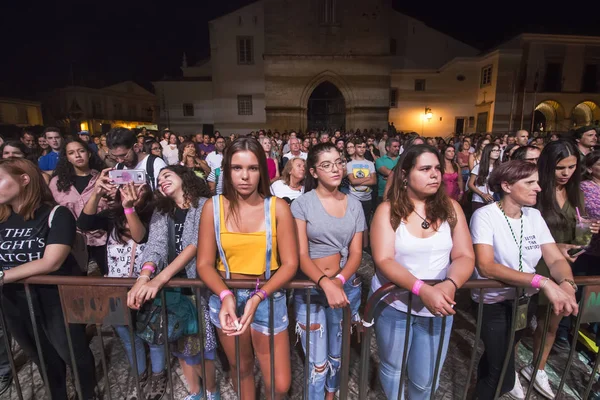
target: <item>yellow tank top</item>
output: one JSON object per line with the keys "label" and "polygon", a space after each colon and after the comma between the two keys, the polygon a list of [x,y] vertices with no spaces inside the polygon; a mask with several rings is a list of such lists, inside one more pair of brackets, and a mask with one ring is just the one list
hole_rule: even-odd
{"label": "yellow tank top", "polygon": [[[220,210],[220,228],[221,232],[220,237],[223,250],[231,273],[251,275],[261,275],[265,273],[266,267],[266,232],[262,231],[249,233],[229,232],[226,227],[224,214],[223,195],[219,196]],[[275,212],[276,200],[271,201],[270,213],[272,232],[272,238],[271,271],[279,269],[277,242],[277,236]],[[219,271],[226,271],[222,261],[219,257],[216,265]]]}

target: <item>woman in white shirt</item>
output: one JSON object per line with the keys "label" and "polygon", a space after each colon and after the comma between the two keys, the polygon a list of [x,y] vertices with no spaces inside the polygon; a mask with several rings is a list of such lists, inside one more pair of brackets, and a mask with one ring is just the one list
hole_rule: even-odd
{"label": "woman in white shirt", "polygon": [[[387,199],[377,209],[371,227],[371,241],[373,256],[377,271],[372,281],[372,293],[388,281],[406,290],[393,292],[385,297],[377,306],[375,328],[380,360],[379,377],[387,398],[394,399],[398,398],[407,319],[407,312],[411,312],[411,325],[407,358],[408,382],[408,398],[414,400],[430,398],[434,376],[439,375],[445,359],[453,320],[455,291],[469,279],[474,269],[474,255],[466,220],[460,205],[448,197],[442,184],[443,164],[436,149],[428,145],[412,145],[404,152],[397,166]],[[443,340],[442,355],[437,372],[435,365],[440,340]],[[436,285],[425,284],[422,279],[444,280]],[[408,289],[414,294],[410,309],[408,307]],[[443,319],[438,317],[446,317],[445,327],[442,332]]]}
{"label": "woman in white shirt", "polygon": [[494,193],[490,188],[487,182],[489,176],[494,168],[499,165],[500,151],[500,146],[494,143],[485,146],[481,156],[481,162],[474,166],[474,167],[471,171],[471,175],[468,182],[468,188],[473,192],[472,203],[472,212],[494,201]]}
{"label": "woman in white shirt", "polygon": [[169,144],[163,147],[163,158],[167,165],[176,165],[179,161],[179,153],[177,135],[171,134],[169,138]]}
{"label": "woman in white shirt", "polygon": [[290,203],[304,193],[305,162],[301,157],[296,157],[287,162],[282,172],[281,178],[272,183],[270,187],[271,194],[277,197],[285,200]]}
{"label": "woman in white shirt", "polygon": [[[530,297],[541,288],[554,308],[555,313],[567,316],[578,312],[574,289],[570,283],[573,278],[570,266],[558,248],[540,212],[533,207],[536,203],[537,195],[541,190],[538,184],[538,174],[536,165],[520,160],[513,160],[496,167],[488,181],[490,189],[501,195],[501,200],[481,208],[475,212],[471,220],[471,234],[475,252],[478,278],[498,279],[509,285],[527,289],[517,289],[507,287],[499,289],[485,289],[481,291],[483,298],[482,340],[485,346],[485,351],[480,360],[475,396],[480,399],[494,398],[505,358],[509,353],[510,359],[501,387],[500,396],[508,392],[513,399],[525,399],[524,392],[516,374],[514,348],[508,349],[514,301],[518,301],[520,320],[525,322],[529,320],[528,305]],[[535,274],[537,264],[540,258],[544,259],[550,271],[551,279]],[[472,299],[479,302],[479,290],[472,290]],[[520,340],[522,330],[516,330],[515,343]]]}

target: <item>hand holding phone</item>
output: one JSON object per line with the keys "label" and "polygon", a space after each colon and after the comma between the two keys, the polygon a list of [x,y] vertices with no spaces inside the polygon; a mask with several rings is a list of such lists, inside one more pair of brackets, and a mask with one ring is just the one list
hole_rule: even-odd
{"label": "hand holding phone", "polygon": [[586,251],[584,247],[577,247],[567,250],[567,252],[571,257],[575,258],[577,257]]}
{"label": "hand holding phone", "polygon": [[124,185],[130,183],[137,184],[141,184],[146,183],[146,170],[118,170],[114,169],[109,172],[109,177],[114,185]]}

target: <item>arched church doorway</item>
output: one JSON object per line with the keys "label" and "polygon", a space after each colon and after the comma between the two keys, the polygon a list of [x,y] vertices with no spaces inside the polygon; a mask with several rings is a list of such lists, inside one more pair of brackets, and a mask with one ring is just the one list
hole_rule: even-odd
{"label": "arched church doorway", "polygon": [[335,85],[328,81],[324,81],[317,86],[313,91],[308,101],[307,117],[308,121],[307,125],[309,130],[334,130],[338,129],[343,130],[345,127],[346,110],[344,97],[340,91]]}

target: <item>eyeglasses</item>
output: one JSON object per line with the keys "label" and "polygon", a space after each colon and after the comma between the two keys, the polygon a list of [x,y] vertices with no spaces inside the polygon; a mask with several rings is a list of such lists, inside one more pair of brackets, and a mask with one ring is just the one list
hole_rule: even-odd
{"label": "eyeglasses", "polygon": [[162,149],[159,147],[153,147],[152,146],[151,151],[159,151]]}
{"label": "eyeglasses", "polygon": [[346,161],[342,160],[343,159],[339,159],[334,162],[324,162],[318,165],[317,167],[325,172],[332,172],[334,164],[338,168],[336,169],[341,169],[346,166]]}
{"label": "eyeglasses", "polygon": [[492,152],[499,152],[502,150],[498,149],[493,149]]}
{"label": "eyeglasses", "polygon": [[120,162],[121,162],[127,159],[132,151],[133,151],[133,148],[132,148],[124,155],[119,155],[109,154],[109,157],[115,161]]}

